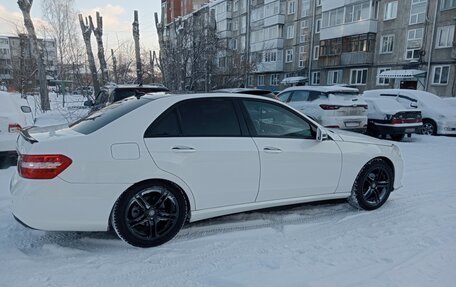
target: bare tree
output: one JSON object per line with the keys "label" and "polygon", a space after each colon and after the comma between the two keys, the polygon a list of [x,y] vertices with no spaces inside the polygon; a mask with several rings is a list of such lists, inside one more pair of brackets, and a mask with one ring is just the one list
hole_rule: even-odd
{"label": "bare tree", "polygon": [[103,20],[99,13],[100,12],[96,12],[97,27],[95,29],[91,16],[89,16],[89,20],[91,29],[93,32],[97,42],[98,51],[97,55],[99,60],[102,77],[102,84],[105,84],[109,82],[108,70],[104,52],[103,39],[102,40],[103,32]]}
{"label": "bare tree", "polygon": [[18,5],[23,15],[24,20],[24,24],[28,33],[30,40],[31,48],[33,52],[33,55],[37,64],[40,86],[41,105],[41,109],[44,111],[50,110],[50,106],[48,92],[46,74],[43,58],[43,51],[39,48],[38,44],[38,40],[35,31],[34,25],[30,15],[31,8],[34,0],[18,0]]}
{"label": "bare tree", "polygon": [[142,68],[139,39],[140,35],[139,30],[139,25],[138,12],[136,9],[134,12],[134,21],[132,25],[133,29],[133,35],[135,43],[136,64],[137,78],[138,85],[143,83],[142,72],[143,74]]}
{"label": "bare tree", "polygon": [[87,18],[85,19],[85,23],[82,14],[79,14],[79,20],[83,37],[85,43],[86,49],[92,80],[95,95],[99,94],[100,88],[100,83],[99,85],[97,70],[91,44],[91,37],[92,31],[90,27],[89,26]]}
{"label": "bare tree", "polygon": [[113,72],[115,81],[115,83],[119,83],[119,81],[117,69],[117,60],[113,49],[111,49],[111,55],[113,68]]}

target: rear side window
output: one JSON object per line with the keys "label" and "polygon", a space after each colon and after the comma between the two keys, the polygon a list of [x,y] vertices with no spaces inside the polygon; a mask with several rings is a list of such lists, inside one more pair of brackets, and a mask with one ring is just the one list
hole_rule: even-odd
{"label": "rear side window", "polygon": [[112,122],[130,112],[138,108],[151,101],[150,99],[142,99],[130,98],[110,105],[103,108],[69,125],[69,127],[77,132],[87,135],[96,131]]}
{"label": "rear side window", "polygon": [[183,136],[241,136],[241,131],[235,109],[232,101],[228,99],[206,99],[183,102],[177,107],[180,114]]}
{"label": "rear side window", "polygon": [[307,101],[309,96],[309,92],[307,91],[294,91],[291,98],[290,102]]}
{"label": "rear side window", "polygon": [[166,111],[152,123],[145,133],[145,138],[156,137],[175,137],[179,136],[190,137],[236,137],[242,135],[240,126],[234,105],[231,99],[215,98],[217,99],[202,99],[186,101],[179,103],[170,110]]}

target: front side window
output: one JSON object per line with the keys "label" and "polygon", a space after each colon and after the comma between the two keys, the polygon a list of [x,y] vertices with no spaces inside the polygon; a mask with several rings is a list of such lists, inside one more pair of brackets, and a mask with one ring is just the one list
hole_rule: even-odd
{"label": "front side window", "polygon": [[300,117],[285,108],[272,103],[262,102],[264,101],[244,100],[244,104],[253,126],[254,130],[255,136],[262,137],[300,138],[314,138],[312,134],[313,134],[310,124]]}

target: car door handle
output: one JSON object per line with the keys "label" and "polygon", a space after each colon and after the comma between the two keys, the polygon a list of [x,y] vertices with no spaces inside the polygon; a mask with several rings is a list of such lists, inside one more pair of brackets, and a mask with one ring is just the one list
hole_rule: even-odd
{"label": "car door handle", "polygon": [[176,146],[171,149],[175,152],[195,152],[196,150],[194,148],[186,146]]}
{"label": "car door handle", "polygon": [[273,147],[266,147],[262,150],[264,150],[264,152],[273,153],[280,153],[283,151],[279,148]]}

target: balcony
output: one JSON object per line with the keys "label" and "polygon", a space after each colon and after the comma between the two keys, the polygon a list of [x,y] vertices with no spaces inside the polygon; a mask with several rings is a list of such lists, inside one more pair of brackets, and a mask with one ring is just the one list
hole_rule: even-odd
{"label": "balcony", "polygon": [[283,62],[281,61],[278,61],[274,62],[262,62],[256,65],[256,73],[271,72],[283,72]]}
{"label": "balcony", "polygon": [[252,43],[251,44],[250,48],[251,52],[256,52],[265,50],[278,49],[282,49],[284,45],[284,40],[281,38],[275,38],[277,39],[268,40],[260,42]]}
{"label": "balcony", "polygon": [[285,16],[280,14],[279,15],[275,15],[264,19],[264,27],[266,27],[281,24],[283,25],[285,22]]}
{"label": "balcony", "polygon": [[233,34],[232,31],[226,30],[224,31],[222,31],[218,32],[218,35],[220,39],[231,38]]}
{"label": "balcony", "polygon": [[372,65],[373,63],[374,57],[374,53],[366,52],[351,52],[347,53],[341,53],[340,64],[343,66],[364,65]]}
{"label": "balcony", "polygon": [[341,57],[340,55],[337,55],[333,56],[320,56],[318,62],[320,67],[340,67],[341,65]]}
{"label": "balcony", "polygon": [[352,23],[344,24],[337,26],[332,27],[322,28],[320,34],[320,40],[325,40],[342,37],[362,34],[369,33],[377,33],[377,20],[363,20],[365,21],[360,21]]}

